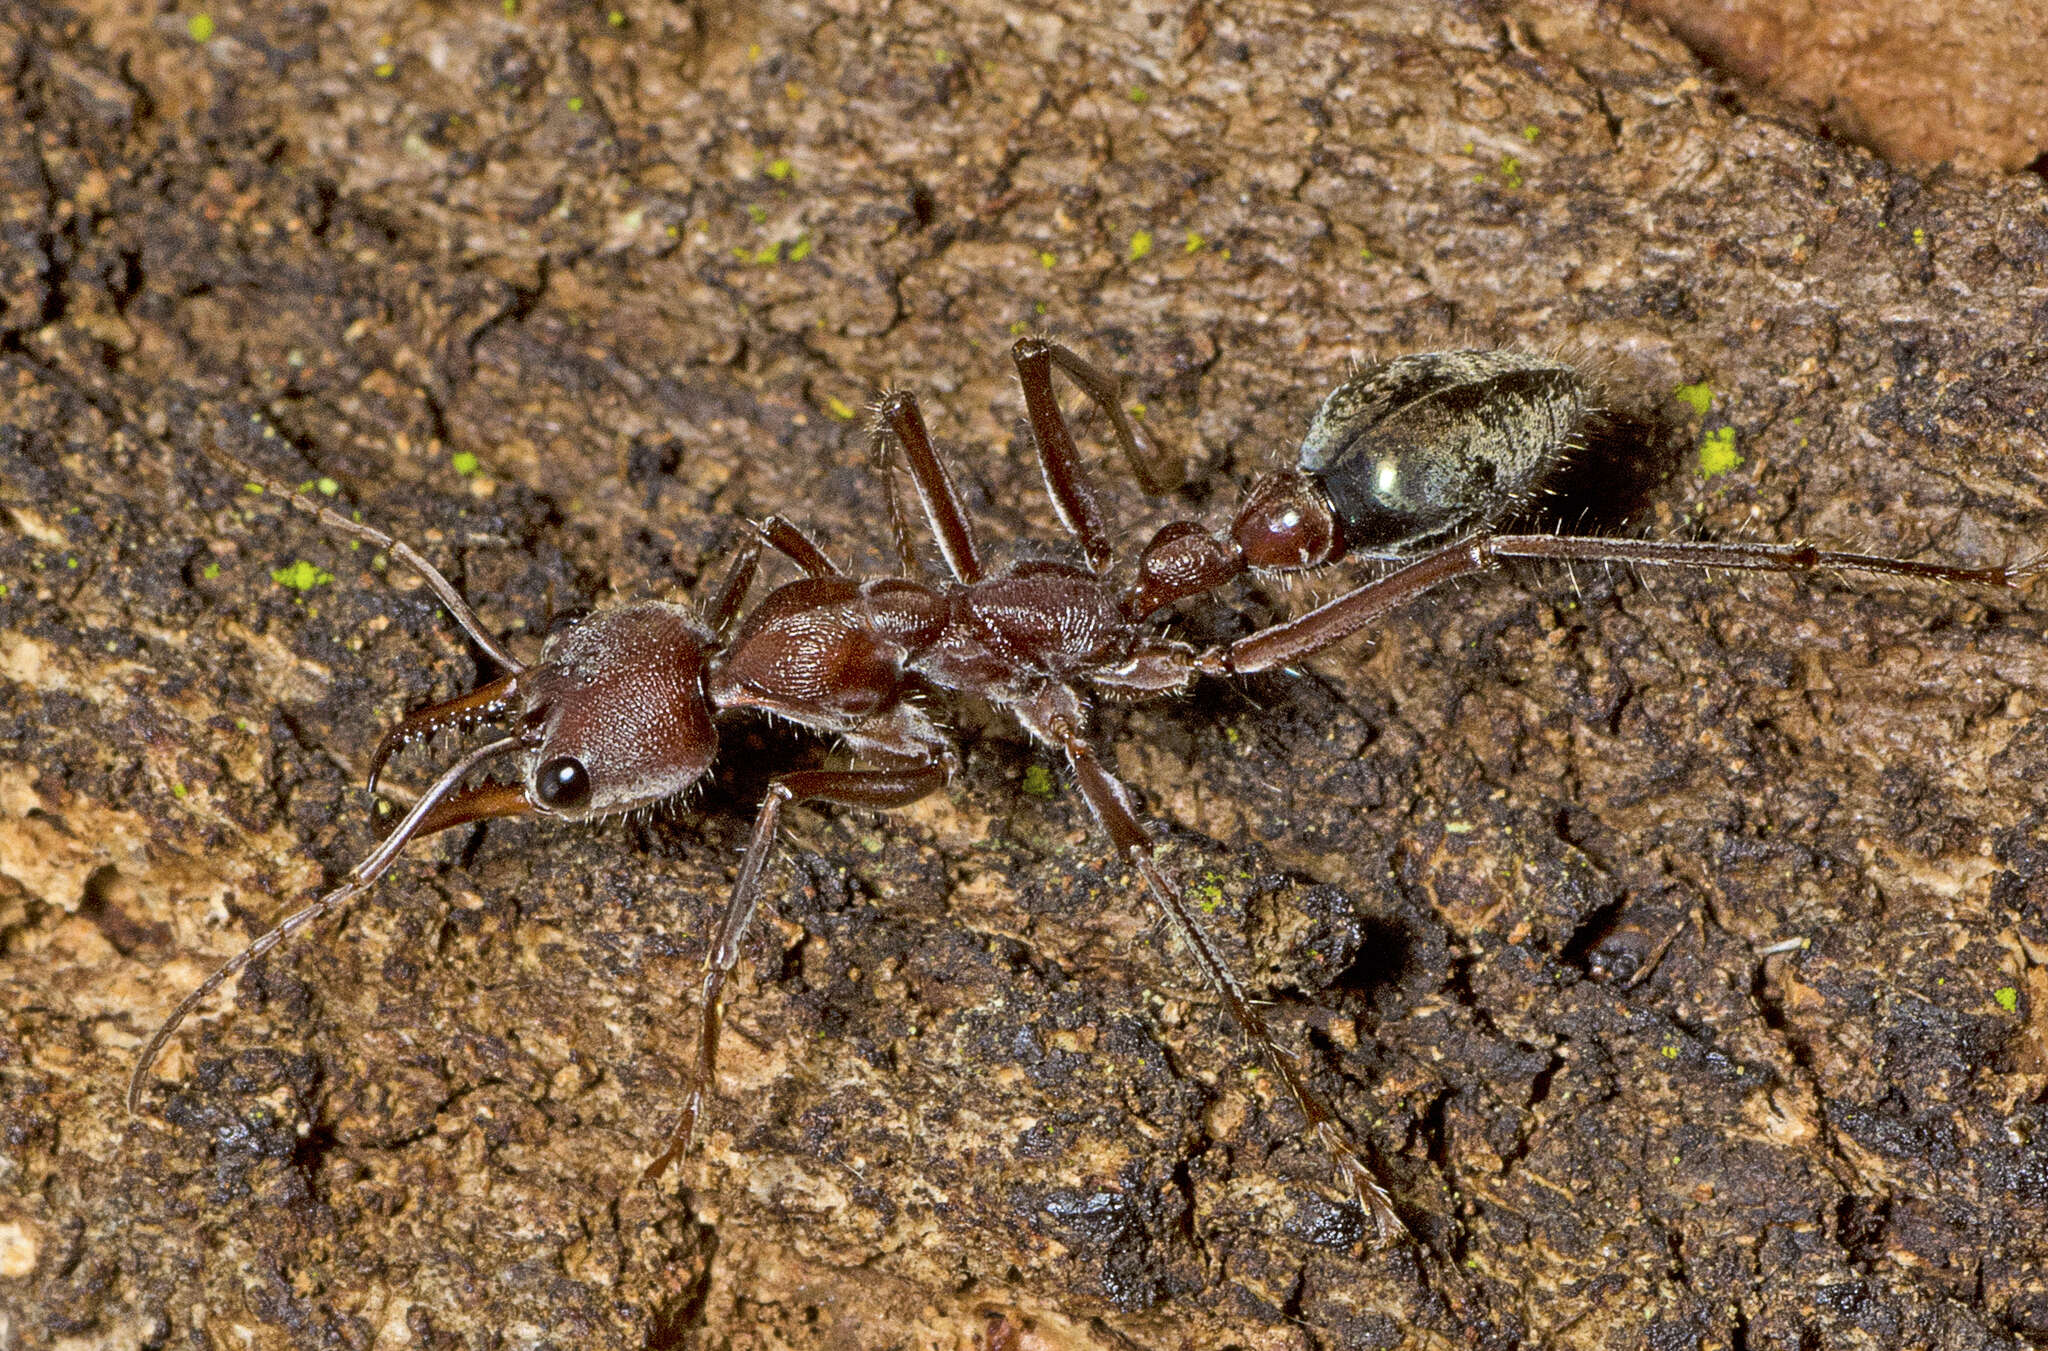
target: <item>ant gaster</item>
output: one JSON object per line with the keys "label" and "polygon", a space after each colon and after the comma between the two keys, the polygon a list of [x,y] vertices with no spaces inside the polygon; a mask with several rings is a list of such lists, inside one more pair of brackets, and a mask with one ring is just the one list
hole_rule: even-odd
{"label": "ant gaster", "polygon": [[[603,609],[547,639],[536,662],[522,663],[494,642],[447,579],[408,546],[276,484],[271,486],[333,528],[387,550],[421,574],[469,636],[507,672],[470,693],[412,713],[386,735],[373,756],[370,784],[397,747],[445,728],[509,722],[510,732],[461,756],[334,890],[291,914],[218,969],[176,1007],[141,1052],[127,1096],[135,1111],[151,1061],[194,1005],[247,964],[371,886],[413,838],[488,818],[535,814],[573,822],[601,818],[670,799],[699,782],[716,758],[719,721],[738,713],[767,712],[842,740],[857,767],[798,770],[772,779],[706,960],[697,1051],[679,1121],[649,1177],[685,1152],[712,1089],[724,986],[760,898],[785,807],[807,800],[871,809],[901,808],[943,788],[959,766],[949,738],[913,695],[932,688],[979,696],[1010,710],[1031,736],[1063,757],[1094,819],[1139,878],[1238,1025],[1271,1067],[1384,1244],[1404,1233],[1390,1198],[1294,1057],[1283,1049],[1164,868],[1130,793],[1104,766],[1089,735],[1090,696],[1180,695],[1201,678],[1243,676],[1289,666],[1346,638],[1425,592],[1515,558],[1800,573],[1826,568],[1941,581],[2017,585],[2030,569],[1957,567],[1793,545],[1660,541],[1496,532],[1565,461],[1590,410],[1588,387],[1569,365],[1516,352],[1433,352],[1405,356],[1357,373],[1328,397],[1311,423],[1294,468],[1257,479],[1222,536],[1190,520],[1166,524],[1123,570],[1054,392],[1054,371],[1064,372],[1103,413],[1133,473],[1154,494],[1174,488],[1179,469],[1136,431],[1120,404],[1120,381],[1054,341],[1025,338],[1012,351],[1047,492],[1085,562],[1026,562],[992,575],[912,394],[888,392],[875,405],[872,442],[889,487],[899,574],[847,576],[797,527],[776,516],[752,527],[702,611],[649,601]],[[1402,565],[1299,616],[1205,648],[1161,637],[1153,620],[1163,608],[1259,570],[1288,573],[1317,569],[1352,553],[1399,559]],[[889,454],[900,450],[951,580],[924,580]],[[804,574],[745,607],[764,546],[782,554]],[[517,781],[462,785],[473,771],[495,760],[516,763]]]}

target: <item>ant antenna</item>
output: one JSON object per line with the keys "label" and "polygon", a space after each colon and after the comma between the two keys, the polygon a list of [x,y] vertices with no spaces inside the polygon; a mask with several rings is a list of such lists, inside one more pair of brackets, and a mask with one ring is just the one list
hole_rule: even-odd
{"label": "ant antenna", "polygon": [[259,957],[374,884],[416,835],[430,832],[430,817],[453,795],[463,779],[478,766],[522,748],[524,739],[516,736],[496,740],[474,750],[440,776],[377,847],[351,869],[341,885],[286,917],[220,966],[182,1000],[145,1045],[132,1072],[126,1097],[129,1114],[138,1114],[144,1079],[161,1049],[195,1007],[214,990]]}
{"label": "ant antenna", "polygon": [[207,441],[203,447],[210,456],[254,484],[281,497],[295,509],[315,517],[329,529],[386,551],[419,574],[470,639],[500,666],[515,674],[525,671],[526,665],[512,656],[490,635],[452,583],[429,561],[409,545],[365,523],[344,516],[252,466],[220,445]]}

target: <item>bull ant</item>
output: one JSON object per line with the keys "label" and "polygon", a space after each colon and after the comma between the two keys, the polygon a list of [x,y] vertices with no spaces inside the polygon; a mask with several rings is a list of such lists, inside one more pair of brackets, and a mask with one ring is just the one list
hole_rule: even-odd
{"label": "bull ant", "polygon": [[[1120,405],[1120,381],[1052,340],[1025,338],[1012,351],[1046,489],[1083,562],[1028,562],[991,574],[912,393],[888,392],[875,404],[872,440],[888,481],[900,570],[893,576],[850,577],[796,526],[776,516],[752,526],[702,611],[651,600],[604,609],[550,636],[531,664],[502,649],[439,570],[407,545],[274,484],[296,506],[416,568],[471,639],[506,672],[471,692],[412,713],[385,735],[372,758],[370,784],[397,748],[442,729],[497,723],[510,729],[459,757],[340,884],[261,935],[184,998],[143,1047],[128,1088],[133,1113],[157,1053],[199,1001],[253,961],[371,887],[413,839],[488,818],[533,815],[580,823],[681,795],[711,769],[722,719],[766,711],[843,742],[856,767],[788,772],[771,780],[705,965],[696,1055],[679,1120],[649,1177],[685,1153],[713,1088],[723,989],[759,900],[786,806],[812,800],[868,809],[900,808],[943,789],[960,763],[947,734],[914,695],[936,689],[980,697],[1011,711],[1029,735],[1063,757],[1095,821],[1139,878],[1236,1023],[1263,1055],[1384,1245],[1405,1233],[1390,1196],[1212,943],[1178,885],[1160,865],[1131,793],[1105,768],[1089,733],[1090,698],[1181,695],[1199,681],[1284,668],[1340,642],[1426,592],[1516,558],[1805,574],[1820,569],[2010,587],[2034,576],[2033,568],[1968,568],[1786,544],[1658,541],[1499,531],[1565,462],[1591,409],[1583,377],[1561,362],[1512,352],[1456,351],[1408,355],[1357,373],[1327,398],[1309,426],[1295,467],[1254,481],[1222,535],[1186,519],[1161,528],[1134,561],[1121,567],[1053,387],[1061,371],[1102,411],[1130,468],[1148,492],[1168,492],[1180,470],[1139,434]],[[1198,647],[1163,637],[1154,621],[1175,602],[1220,588],[1254,570],[1297,574],[1350,555],[1382,556],[1402,565],[1303,614],[1220,645]],[[889,456],[899,450],[951,580],[924,578]],[[783,555],[804,574],[746,606],[764,546]],[[516,766],[517,782],[464,782],[497,761]]]}

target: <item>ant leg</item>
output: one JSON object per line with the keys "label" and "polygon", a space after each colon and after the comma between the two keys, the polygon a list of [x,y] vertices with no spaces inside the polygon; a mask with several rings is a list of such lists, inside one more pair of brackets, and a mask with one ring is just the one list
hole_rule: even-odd
{"label": "ant leg", "polygon": [[908,576],[915,573],[916,557],[903,522],[887,448],[892,439],[901,447],[928,522],[948,566],[958,583],[971,584],[982,581],[983,571],[971,527],[945,464],[937,455],[914,395],[907,391],[886,392],[875,406],[870,445],[890,484],[890,496],[899,549]]}
{"label": "ant leg", "polygon": [[1479,535],[1437,550],[1382,578],[1364,584],[1299,617],[1250,634],[1223,648],[1212,648],[1190,659],[1194,669],[1209,675],[1243,675],[1284,666],[1346,638],[1419,595],[1456,578],[1493,570],[1503,558],[1572,562],[1624,562],[1645,565],[1803,574],[1826,569],[2013,588],[2040,574],[2037,567],[1968,568],[1875,555],[1823,550],[1807,545],[1667,541],[1543,535]]}
{"label": "ant leg", "polygon": [[701,1018],[696,1059],[679,1122],[671,1132],[665,1150],[645,1170],[642,1180],[654,1180],[688,1149],[709,1092],[715,1087],[716,1047],[722,1023],[721,989],[740,956],[740,941],[758,906],[763,872],[775,848],[781,810],[793,801],[824,800],[854,807],[882,810],[903,807],[943,788],[947,770],[937,763],[908,768],[800,771],[775,777],[761,806],[714,944],[707,956],[705,978],[700,992]]}
{"label": "ant leg", "polygon": [[459,592],[434,565],[407,544],[363,522],[350,519],[256,469],[220,447],[209,442],[206,453],[255,484],[279,496],[296,509],[313,516],[331,530],[388,552],[419,574],[470,639],[499,665],[514,674],[523,671],[526,665],[515,659],[486,631]]}
{"label": "ant leg", "polygon": [[1148,493],[1161,496],[1180,485],[1182,467],[1138,435],[1121,404],[1122,379],[1089,363],[1063,345],[1044,337],[1025,337],[1013,345],[1012,352],[1047,490],[1063,526],[1078,540],[1092,569],[1100,572],[1114,556],[1114,546],[1080,465],[1078,451],[1053,389],[1052,374],[1055,367],[1065,372],[1109,419],[1116,440],[1133,474]]}
{"label": "ant leg", "polygon": [[764,541],[793,562],[808,578],[839,576],[842,572],[800,528],[780,515],[770,515],[756,526]]}
{"label": "ant leg", "polygon": [[1211,942],[1182,894],[1157,864],[1154,841],[1137,816],[1127,789],[1102,766],[1092,746],[1076,728],[1074,716],[1081,705],[1071,691],[1063,690],[1019,714],[1029,731],[1063,750],[1094,817],[1127,862],[1142,877],[1151,896],[1220,997],[1228,1012],[1282,1080],[1314,1139],[1330,1154],[1338,1173],[1374,1226],[1376,1247],[1398,1241],[1406,1232],[1390,1197],[1351,1142],[1339,1116],[1311,1088],[1291,1056],[1278,1045],[1266,1021]]}
{"label": "ant leg", "polygon": [[715,633],[723,636],[735,618],[756,575],[762,546],[766,545],[785,555],[809,577],[840,576],[840,570],[800,529],[777,514],[759,522],[749,522],[747,534],[736,547],[727,571],[705,611],[706,621]]}

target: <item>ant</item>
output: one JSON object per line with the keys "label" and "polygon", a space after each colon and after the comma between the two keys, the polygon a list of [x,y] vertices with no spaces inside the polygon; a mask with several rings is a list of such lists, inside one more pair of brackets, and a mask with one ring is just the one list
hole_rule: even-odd
{"label": "ant", "polygon": [[[1034,739],[1062,755],[1095,821],[1138,877],[1231,1016],[1272,1069],[1384,1246],[1406,1233],[1390,1196],[1213,944],[1177,883],[1161,867],[1132,795],[1104,766],[1089,732],[1090,698],[1183,695],[1200,679],[1240,677],[1292,666],[1444,584],[1522,558],[1804,574],[1823,569],[2014,588],[2038,569],[1961,567],[1791,545],[1501,532],[1568,459],[1594,410],[1590,385],[1569,364],[1511,351],[1424,351],[1360,370],[1328,396],[1308,427],[1295,467],[1256,479],[1221,535],[1189,519],[1164,525],[1131,563],[1121,564],[1054,390],[1061,372],[1101,411],[1133,475],[1155,495],[1177,487],[1180,469],[1135,429],[1121,405],[1121,380],[1054,341],[1029,336],[1011,351],[1047,493],[1082,562],[1032,561],[991,573],[913,394],[886,391],[874,406],[870,443],[888,487],[899,569],[893,576],[847,575],[800,529],[778,515],[751,525],[702,611],[654,600],[607,607],[547,638],[536,661],[522,663],[493,640],[447,578],[409,546],[223,457],[333,529],[383,549],[421,574],[460,626],[506,673],[468,693],[413,712],[384,735],[371,760],[369,787],[400,747],[441,730],[499,722],[511,730],[457,758],[337,887],[279,921],[185,996],[145,1045],[131,1076],[127,1105],[136,1112],[151,1063],[193,1007],[241,969],[372,886],[413,839],[489,818],[536,815],[580,823],[674,799],[704,778],[717,754],[719,721],[749,711],[772,714],[842,741],[856,767],[800,770],[772,778],[705,963],[696,1054],[679,1120],[646,1175],[654,1178],[687,1150],[714,1084],[723,990],[761,896],[784,808],[808,800],[868,809],[900,808],[943,789],[960,766],[953,744],[916,695],[934,689],[978,696],[1009,710]],[[1305,573],[1349,556],[1378,557],[1400,565],[1301,615],[1205,648],[1164,638],[1154,622],[1167,607],[1254,573]],[[951,580],[924,579],[892,456],[900,453]],[[764,547],[785,556],[803,574],[747,606]],[[518,781],[463,783],[482,766],[513,762]]]}

